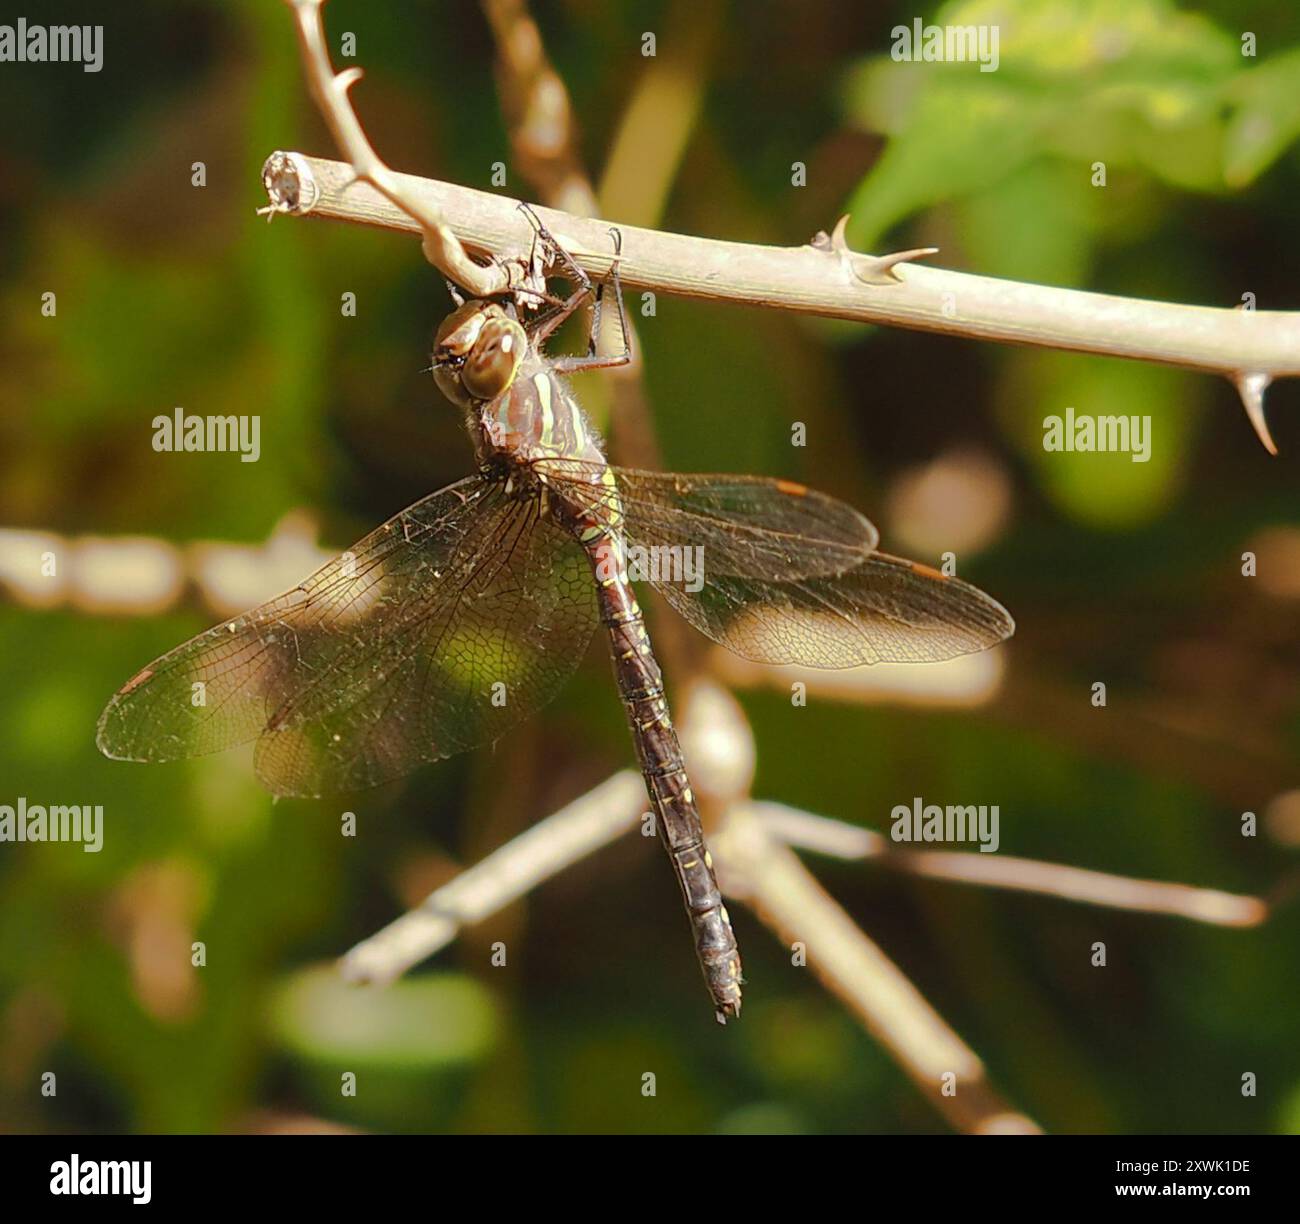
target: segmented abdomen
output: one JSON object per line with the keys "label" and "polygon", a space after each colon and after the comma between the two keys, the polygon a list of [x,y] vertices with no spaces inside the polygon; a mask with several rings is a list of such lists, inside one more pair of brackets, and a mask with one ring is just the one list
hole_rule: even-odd
{"label": "segmented abdomen", "polygon": [[608,631],[615,673],[642,772],[663,843],[678,880],[693,931],[697,954],[720,1021],[741,1012],[741,965],[736,941],[717,883],[699,815],[665,697],[662,675],[652,650],[642,614],[629,581],[616,507],[609,502],[599,518],[579,519],[578,532],[596,576],[601,618]]}

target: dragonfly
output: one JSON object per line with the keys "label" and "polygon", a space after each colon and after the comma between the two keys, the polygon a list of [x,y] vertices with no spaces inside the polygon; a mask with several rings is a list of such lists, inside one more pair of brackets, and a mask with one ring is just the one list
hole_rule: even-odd
{"label": "dragonfly", "polygon": [[[495,741],[554,698],[601,627],[658,832],[678,883],[717,1021],[740,1016],[742,965],[633,581],[646,580],[696,630],[744,658],[770,664],[837,669],[880,662],[932,662],[990,647],[1013,634],[1014,621],[1000,603],[955,576],[878,551],[878,532],[857,509],[793,481],[746,475],[664,473],[613,467],[564,376],[630,362],[631,347],[619,274],[620,231],[608,277],[596,284],[528,209],[542,251],[539,276],[566,280],[569,296],[468,298],[449,282],[454,308],[436,332],[431,370],[439,390],[463,414],[478,464],[474,474],[415,502],[279,598],[203,632],[142,668],[111,698],[98,724],[98,746],[112,759],[176,761],[255,740],[254,766],[261,783],[276,796],[319,796],[367,788],[402,777],[423,764]],[[588,307],[591,329],[586,354],[547,356],[543,344],[567,318]],[[600,317],[606,283],[613,287],[623,351],[599,353]]]}

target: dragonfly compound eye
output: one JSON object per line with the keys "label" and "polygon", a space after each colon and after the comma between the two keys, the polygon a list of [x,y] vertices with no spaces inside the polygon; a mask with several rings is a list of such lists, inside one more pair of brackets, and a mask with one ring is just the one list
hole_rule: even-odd
{"label": "dragonfly compound eye", "polygon": [[463,407],[495,398],[511,386],[527,347],[526,333],[498,304],[471,300],[445,318],[434,339],[433,370],[436,383],[447,398]]}
{"label": "dragonfly compound eye", "polygon": [[460,371],[460,377],[465,390],[473,398],[479,400],[494,399],[508,389],[514,380],[526,349],[527,341],[523,328],[515,321],[501,315],[486,320]]}

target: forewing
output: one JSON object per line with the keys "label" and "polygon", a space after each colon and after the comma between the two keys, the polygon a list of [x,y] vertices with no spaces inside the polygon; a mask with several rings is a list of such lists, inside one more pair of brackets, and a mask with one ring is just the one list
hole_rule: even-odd
{"label": "forewing", "polygon": [[315,689],[284,711],[257,743],[256,770],[264,785],[279,795],[313,795],[366,788],[404,775],[419,765],[495,740],[553,698],[583,657],[597,620],[593,580],[581,547],[529,502],[502,505],[491,528],[459,562],[414,596],[416,608],[396,629],[381,634],[367,652],[365,670],[343,669],[326,686],[334,695],[327,701]]}
{"label": "forewing", "polygon": [[[98,744],[111,757],[149,761],[171,760],[216,751],[263,735],[258,758],[263,779],[276,794],[298,794],[371,785],[488,738],[553,695],[581,655],[596,621],[588,576],[581,584],[582,552],[548,522],[536,523],[536,507],[507,498],[498,483],[474,477],[431,495],[396,516],[286,595],[199,635],[143,669],[113,698],[100,720]],[[473,711],[464,691],[484,675],[485,667],[507,686],[508,701],[493,714]],[[449,675],[450,691],[430,697],[424,714],[415,715],[390,693],[393,683],[409,678],[423,693]],[[393,726],[372,725],[389,712]],[[487,602],[499,596],[503,601],[495,614]]]}
{"label": "forewing", "polygon": [[656,581],[654,585],[681,615],[704,634],[742,657],[767,664],[793,664],[817,668],[843,668],[882,662],[933,662],[984,649],[1011,636],[1015,622],[1001,605],[974,586],[921,565],[878,552],[845,573],[776,581],[762,575],[718,575],[705,569],[703,585],[693,591],[686,582]]}

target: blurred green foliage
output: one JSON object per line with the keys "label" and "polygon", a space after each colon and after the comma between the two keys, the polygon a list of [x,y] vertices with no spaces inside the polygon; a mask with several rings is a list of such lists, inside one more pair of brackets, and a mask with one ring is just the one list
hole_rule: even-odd
{"label": "blurred green foliage", "polygon": [[[387,993],[347,991],[322,967],[431,887],[631,759],[620,710],[598,651],[552,710],[508,742],[347,802],[361,832],[340,838],[341,802],[270,804],[241,753],[151,770],[101,759],[92,740],[102,702],[144,662],[206,625],[200,612],[112,619],[0,606],[0,798],[103,803],[105,849],[0,845],[0,1128],[212,1131],[313,1122],[369,1130],[791,1132],[938,1130],[944,1125],[880,1049],[742,909],[735,915],[750,984],[743,1022],[720,1031],[709,1016],[671,879],[654,846],[634,837],[569,870]],[[1295,850],[1237,828],[1293,783],[1300,726],[1296,606],[1239,579],[1240,555],[1261,528],[1297,525],[1295,388],[1271,393],[1280,460],[1263,454],[1225,381],[1153,367],[675,301],[660,295],[656,318],[638,320],[649,400],[666,464],[793,475],[848,499],[880,521],[885,542],[908,529],[889,509],[899,478],[941,455],[976,453],[995,462],[1011,493],[1009,518],[964,572],[1004,600],[1020,622],[1007,690],[984,709],[936,713],[744,694],[759,745],[758,793],[880,829],[900,801],[999,803],[1004,853],[1233,890],[1264,892],[1289,867]],[[150,2],[123,11],[51,0],[40,20],[105,24],[105,69],[0,64],[0,504],[0,527],[260,542],[288,509],[310,505],[336,545],[469,469],[462,429],[420,369],[447,295],[410,238],[316,221],[258,220],[260,163],[274,147],[335,155],[304,91],[287,10],[271,0]],[[990,275],[1200,304],[1300,308],[1294,201],[1300,188],[1300,12],[1260,0],[1191,6],[1156,0],[983,0],[940,6],[728,2],[703,101],[661,225],[686,232],[797,245],[847,210],[856,247],[940,246],[942,265]],[[1006,1095],[1052,1130],[1259,1131],[1300,1129],[1300,1052],[1289,994],[1300,945],[1294,910],[1251,932],[900,879],[860,865],[814,863],[815,872],[973,1045]],[[394,167],[487,189],[493,161],[510,161],[486,23],[471,0],[330,1],[328,30],[354,32],[367,79],[353,94],[373,142]],[[548,50],[569,87],[594,175],[644,74],[641,32],[691,27],[678,4],[537,3]],[[1042,420],[1066,409],[1152,416],[1153,461],[1043,452]],[[260,413],[262,459],[154,453],[150,420],[180,404],[192,413]],[[890,30],[915,19],[1001,25],[1000,70],[890,60]],[[1087,964],[1096,940],[1111,949],[1107,971]],[[809,446],[790,450],[791,422],[808,424]],[[188,971],[193,939],[207,944],[207,965]],[[492,941],[509,944],[508,966],[489,967]],[[1106,710],[1087,702],[1097,679],[1110,687]],[[339,315],[342,292],[358,294],[357,318]],[[808,186],[791,187],[792,162],[808,164]],[[1244,1071],[1259,1075],[1259,1096],[1240,1095]]]}

